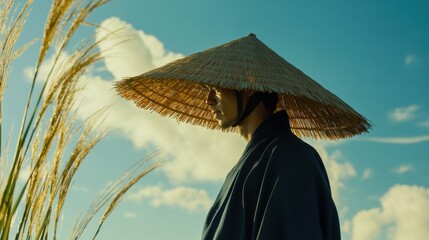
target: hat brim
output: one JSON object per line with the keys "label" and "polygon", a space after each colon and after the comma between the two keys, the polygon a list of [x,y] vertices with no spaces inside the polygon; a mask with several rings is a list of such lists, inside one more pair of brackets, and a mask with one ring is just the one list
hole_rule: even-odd
{"label": "hat brim", "polygon": [[[208,92],[204,85],[216,86],[236,90],[254,90],[264,92],[276,92],[279,98],[277,110],[285,109],[288,113],[291,128],[299,136],[320,139],[338,139],[347,138],[368,131],[371,127],[370,122],[342,100],[281,57],[252,35],[203,51],[175,61],[137,76],[125,79],[116,83],[115,88],[122,97],[132,101],[139,107],[152,110],[163,116],[173,117],[179,121],[201,126],[212,129],[220,129],[217,122],[206,102]],[[236,131],[232,127],[226,130]]]}
{"label": "hat brim", "polygon": [[[200,83],[196,83],[181,79],[130,78],[125,81],[118,82],[115,86],[120,96],[133,102],[138,106],[145,109],[152,110],[165,117],[171,117],[183,122],[201,126],[211,129],[217,129],[225,131],[236,131],[236,128],[221,129],[210,108],[206,103],[208,91],[206,87]],[[285,109],[289,116],[289,123],[293,132],[300,137],[306,137],[318,139],[327,139],[334,140],[348,138],[361,133],[367,132],[371,125],[368,120],[359,114],[351,108],[334,106],[329,105],[301,96],[279,93],[278,98],[277,111]]]}

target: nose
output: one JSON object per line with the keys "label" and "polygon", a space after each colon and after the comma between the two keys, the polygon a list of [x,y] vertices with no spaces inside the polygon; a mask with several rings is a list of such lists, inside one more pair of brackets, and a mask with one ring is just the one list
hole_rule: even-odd
{"label": "nose", "polygon": [[210,89],[207,96],[206,103],[207,105],[211,106],[215,106],[216,104],[215,91],[212,89]]}

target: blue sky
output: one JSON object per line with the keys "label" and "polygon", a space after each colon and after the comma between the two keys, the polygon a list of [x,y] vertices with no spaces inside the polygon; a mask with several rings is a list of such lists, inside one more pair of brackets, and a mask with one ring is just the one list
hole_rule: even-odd
{"label": "blue sky", "polygon": [[[124,35],[133,37],[131,41],[117,47],[114,39],[100,46],[101,50],[111,47],[107,59],[85,76],[88,85],[81,97],[87,103],[82,110],[81,117],[104,105],[115,104],[107,115],[106,128],[115,131],[99,144],[89,156],[77,177],[74,190],[67,204],[62,227],[64,236],[70,231],[70,225],[79,211],[84,211],[98,192],[139,159],[143,158],[157,148],[162,153],[156,159],[165,161],[163,167],[147,176],[133,188],[102,229],[98,239],[199,239],[207,210],[220,188],[223,178],[239,156],[246,143],[238,137],[177,123],[142,110],[118,98],[112,90],[112,83],[124,77],[135,75],[173,60],[245,36],[251,32],[280,55],[341,98],[374,123],[371,132],[347,140],[335,142],[306,140],[314,145],[324,159],[330,177],[341,218],[344,239],[429,239],[429,233],[424,226],[429,226],[429,214],[429,165],[428,161],[429,133],[429,17],[429,1],[228,1],[222,0],[158,1],[116,0],[99,9],[89,20],[111,30],[124,28]],[[15,65],[6,92],[5,112],[6,124],[18,125],[19,113],[12,111],[24,101],[15,97],[26,93],[28,85],[24,69],[34,66],[37,43]],[[47,1],[36,1],[20,42],[25,42],[40,36],[49,6]],[[76,38],[82,38],[94,32],[94,28],[86,27]]]}

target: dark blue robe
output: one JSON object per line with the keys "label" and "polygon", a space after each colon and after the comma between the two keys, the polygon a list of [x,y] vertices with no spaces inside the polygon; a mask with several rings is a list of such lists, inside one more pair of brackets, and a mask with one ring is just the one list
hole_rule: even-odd
{"label": "dark blue robe", "polygon": [[338,215],[332,198],[327,174],[321,159],[315,149],[298,138],[291,132],[287,115],[284,110],[276,113],[259,126],[248,143],[241,158],[229,173],[219,194],[208,214],[203,231],[202,240],[248,240],[252,239],[265,240],[336,240],[340,239],[340,231]]}

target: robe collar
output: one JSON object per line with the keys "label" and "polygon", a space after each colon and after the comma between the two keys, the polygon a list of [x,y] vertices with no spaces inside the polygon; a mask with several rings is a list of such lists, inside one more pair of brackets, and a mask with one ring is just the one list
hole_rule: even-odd
{"label": "robe collar", "polygon": [[287,114],[285,110],[282,110],[275,113],[261,123],[258,127],[254,132],[248,144],[249,145],[253,145],[250,143],[256,143],[265,138],[269,138],[277,136],[280,134],[289,135],[293,135],[290,128],[289,119]]}

